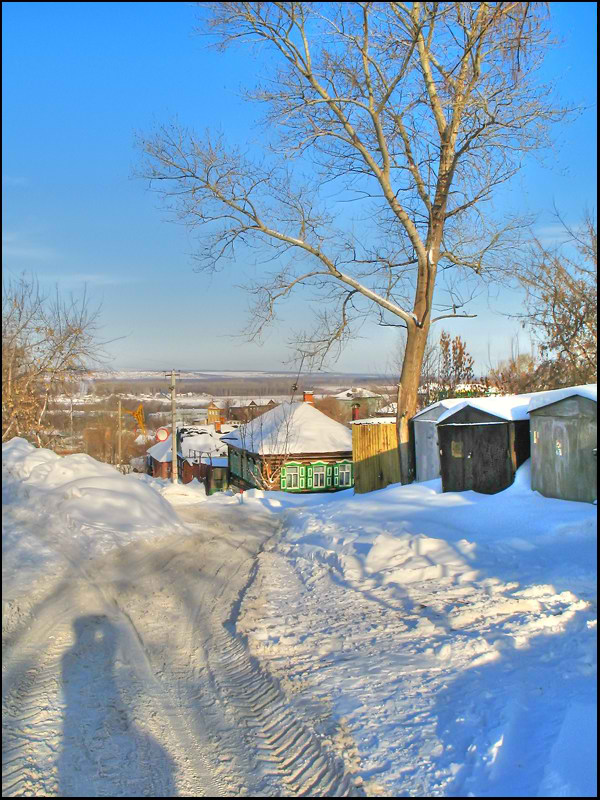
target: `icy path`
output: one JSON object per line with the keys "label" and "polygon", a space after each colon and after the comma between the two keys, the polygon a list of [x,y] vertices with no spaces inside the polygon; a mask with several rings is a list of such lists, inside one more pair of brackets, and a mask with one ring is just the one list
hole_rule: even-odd
{"label": "icy path", "polygon": [[334,750],[313,731],[310,714],[292,710],[281,687],[249,654],[244,640],[236,631],[236,618],[262,548],[277,532],[277,520],[266,514],[247,517],[236,507],[220,508],[211,514],[204,506],[200,525],[196,509],[182,509],[181,516],[194,528],[190,536],[175,535],[118,548],[92,562],[78,557],[76,539],[67,551],[61,538],[64,567],[33,586],[27,599],[11,608],[4,652],[3,695],[3,796],[66,796],[293,796],[297,795],[344,796],[360,793]]}

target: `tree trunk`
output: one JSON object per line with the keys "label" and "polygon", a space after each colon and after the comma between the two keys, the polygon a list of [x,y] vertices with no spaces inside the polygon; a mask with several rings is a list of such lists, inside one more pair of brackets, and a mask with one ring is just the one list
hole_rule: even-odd
{"label": "tree trunk", "polygon": [[417,411],[418,390],[429,325],[420,328],[415,325],[409,324],[404,361],[397,392],[397,428],[401,483],[406,484],[413,482],[415,478],[415,459],[413,435],[413,428],[409,421]]}

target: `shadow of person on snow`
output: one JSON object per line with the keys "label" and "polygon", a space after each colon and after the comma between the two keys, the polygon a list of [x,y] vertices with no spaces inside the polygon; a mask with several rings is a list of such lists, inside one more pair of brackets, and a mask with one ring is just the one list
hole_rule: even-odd
{"label": "shadow of person on snow", "polygon": [[131,719],[131,709],[120,690],[116,668],[119,629],[105,615],[87,615],[76,618],[73,624],[75,640],[72,646],[61,658],[63,693],[65,703],[62,748],[58,761],[59,794],[64,797],[124,796],[177,796],[173,777],[175,763],[152,736],[142,731]]}

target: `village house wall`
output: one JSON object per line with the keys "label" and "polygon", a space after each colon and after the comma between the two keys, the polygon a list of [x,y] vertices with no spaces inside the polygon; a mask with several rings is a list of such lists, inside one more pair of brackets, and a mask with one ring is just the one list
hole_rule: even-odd
{"label": "village house wall", "polygon": [[[354,485],[354,469],[351,452],[343,451],[324,455],[323,453],[278,455],[260,455],[229,445],[229,481],[240,489],[258,487],[260,482],[256,478],[267,465],[277,474],[271,489],[295,492],[335,491],[348,488]],[[320,479],[321,470],[323,475],[322,486]],[[347,481],[342,485],[340,479]]]}

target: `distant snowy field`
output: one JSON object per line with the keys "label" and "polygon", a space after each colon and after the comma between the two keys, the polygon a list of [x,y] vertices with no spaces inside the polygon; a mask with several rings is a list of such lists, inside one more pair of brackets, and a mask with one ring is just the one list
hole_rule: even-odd
{"label": "distant snowy field", "polygon": [[206,495],[198,483],[180,487],[143,475],[124,476],[84,455],[60,457],[16,439],[3,446],[3,536],[4,632],[7,636],[35,598],[36,586],[58,582],[63,564],[70,558],[87,559],[137,541],[146,543],[175,530],[184,537],[189,531],[175,510],[206,518],[233,504],[259,525],[266,511],[281,523],[281,534],[271,539],[256,559],[254,577],[243,594],[234,624],[253,655],[278,681],[293,706],[342,759],[368,795],[407,796],[596,796],[596,506],[544,498],[529,489],[529,461],[520,468],[514,485],[500,494],[442,493],[439,481],[388,488],[362,496],[350,490],[331,495],[293,496],[280,492]]}

